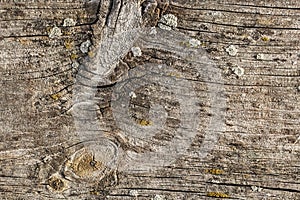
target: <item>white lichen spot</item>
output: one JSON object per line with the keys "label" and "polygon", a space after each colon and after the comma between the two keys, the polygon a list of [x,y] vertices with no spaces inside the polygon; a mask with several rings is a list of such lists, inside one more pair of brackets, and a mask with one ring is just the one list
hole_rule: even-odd
{"label": "white lichen spot", "polygon": [[77,69],[78,69],[78,68],[80,64],[76,61],[74,62],[73,62],[71,66],[73,67],[71,68]]}
{"label": "white lichen spot", "polygon": [[138,195],[138,191],[134,190],[130,190],[129,193],[130,197],[131,196],[137,197]]}
{"label": "white lichen spot", "polygon": [[137,97],[135,93],[132,91],[129,93],[129,96],[132,98],[136,98]]}
{"label": "white lichen spot", "polygon": [[231,56],[235,56],[237,53],[237,48],[233,45],[231,45],[226,48],[226,52]]}
{"label": "white lichen spot", "polygon": [[202,43],[198,40],[193,38],[189,40],[189,42],[190,46],[195,48],[200,46],[201,44]]}
{"label": "white lichen spot", "polygon": [[160,28],[166,30],[170,30],[168,31],[172,30],[172,28],[163,24],[159,23],[158,26]]}
{"label": "white lichen spot", "polygon": [[233,73],[237,75],[239,77],[244,75],[244,69],[238,66],[237,67],[233,67],[232,69]]}
{"label": "white lichen spot", "polygon": [[262,190],[262,188],[255,186],[251,186],[252,191],[257,192],[261,192]]}
{"label": "white lichen spot", "polygon": [[262,53],[258,54],[257,53],[256,58],[258,60],[268,60],[267,56],[264,54],[260,54]]}
{"label": "white lichen spot", "polygon": [[223,15],[222,12],[216,11],[209,11],[211,12],[207,12],[206,16],[207,15],[213,16],[220,17]]}
{"label": "white lichen spot", "polygon": [[149,34],[152,35],[156,35],[157,33],[156,27],[151,27]]}
{"label": "white lichen spot", "polygon": [[132,47],[131,50],[133,54],[134,57],[137,57],[142,55],[142,52],[140,48],[138,47]]}
{"label": "white lichen spot", "polygon": [[165,196],[161,195],[155,195],[153,199],[154,200],[165,200]]}
{"label": "white lichen spot", "polygon": [[65,19],[64,20],[63,26],[65,27],[74,26],[76,25],[76,21],[71,18],[67,18]]}
{"label": "white lichen spot", "polygon": [[264,60],[264,55],[262,54],[257,54],[256,57],[256,59],[260,60]]}
{"label": "white lichen spot", "polygon": [[295,60],[296,61],[292,61],[292,65],[297,65],[297,61]]}
{"label": "white lichen spot", "polygon": [[297,88],[300,93],[300,84]]}
{"label": "white lichen spot", "polygon": [[165,30],[172,30],[172,29],[177,27],[177,17],[175,15],[171,14],[167,14],[162,16],[158,23],[158,27]]}
{"label": "white lichen spot", "polygon": [[91,47],[91,42],[92,41],[88,40],[84,42],[80,45],[80,49],[82,53],[88,53],[89,49],[90,45]]}
{"label": "white lichen spot", "polygon": [[50,38],[54,38],[58,37],[62,35],[62,33],[61,29],[55,26],[56,27],[53,27],[50,31],[49,36]]}
{"label": "white lichen spot", "polygon": [[256,57],[257,60],[272,60],[272,57],[270,55],[264,54],[257,54]]}

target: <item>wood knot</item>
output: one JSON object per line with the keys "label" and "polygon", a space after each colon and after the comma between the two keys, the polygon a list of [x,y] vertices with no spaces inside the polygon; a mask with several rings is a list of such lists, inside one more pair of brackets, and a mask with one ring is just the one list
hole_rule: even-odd
{"label": "wood knot", "polygon": [[101,161],[98,161],[94,160],[94,157],[91,152],[90,152],[85,151],[80,154],[76,156],[71,164],[71,167],[74,172],[80,177],[87,177],[93,174],[93,172],[100,170],[103,168]]}
{"label": "wood knot", "polygon": [[105,138],[103,141],[85,143],[85,147],[75,152],[65,164],[64,175],[70,179],[81,180],[89,182],[98,181],[104,177],[110,172],[116,168],[117,156],[118,152],[117,146],[112,142]]}
{"label": "wood knot", "polygon": [[62,191],[66,188],[66,184],[61,178],[54,176],[52,177],[50,177],[48,181],[48,184],[52,190],[57,191]]}

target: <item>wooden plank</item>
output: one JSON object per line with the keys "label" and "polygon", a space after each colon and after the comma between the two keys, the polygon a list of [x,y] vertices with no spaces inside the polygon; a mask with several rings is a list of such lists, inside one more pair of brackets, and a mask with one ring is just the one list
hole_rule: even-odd
{"label": "wooden plank", "polygon": [[[210,199],[218,198],[239,199],[300,199],[300,128],[299,124],[300,110],[299,26],[300,4],[297,0],[285,1],[180,1],[93,1],[1,1],[0,6],[0,71],[2,88],[0,92],[0,195],[1,199]],[[172,14],[178,19],[177,24],[170,32],[160,29],[157,25],[164,14]],[[82,51],[82,44],[89,40],[92,44],[86,53]],[[156,36],[144,33],[151,26],[156,26]],[[70,26],[63,26],[64,19],[72,19],[77,23]],[[134,56],[132,46],[141,48],[141,56]],[[61,30],[61,34],[49,37],[55,26]],[[200,47],[192,48],[191,37],[200,43]],[[123,113],[122,104],[128,103],[129,113]],[[230,44],[238,51],[232,54],[228,52]],[[218,102],[212,101],[213,95],[219,95]],[[220,127],[211,125],[216,121],[221,122]],[[165,76],[157,76],[156,71],[164,72]],[[97,101],[97,103],[83,104],[89,100]],[[87,87],[81,84],[89,84],[98,88]],[[198,126],[195,132],[192,122]],[[172,83],[164,85],[163,80]],[[80,117],[86,117],[84,122]]]}

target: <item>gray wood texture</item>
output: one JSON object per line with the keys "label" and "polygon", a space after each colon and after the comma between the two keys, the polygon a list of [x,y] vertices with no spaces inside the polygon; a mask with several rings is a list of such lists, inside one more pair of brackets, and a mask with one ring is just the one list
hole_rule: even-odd
{"label": "gray wood texture", "polygon": [[[222,1],[204,0],[161,0],[19,1],[0,1],[0,83],[0,199],[214,199],[218,198],[237,199],[300,199],[300,17],[300,2],[296,0],[283,1],[233,0]],[[177,17],[177,23],[162,20],[168,13]],[[172,70],[163,71],[165,76],[156,75],[155,67]],[[166,25],[171,25],[170,30],[164,30]],[[149,77],[142,76],[151,71]],[[169,84],[162,84],[166,80],[170,80]]]}

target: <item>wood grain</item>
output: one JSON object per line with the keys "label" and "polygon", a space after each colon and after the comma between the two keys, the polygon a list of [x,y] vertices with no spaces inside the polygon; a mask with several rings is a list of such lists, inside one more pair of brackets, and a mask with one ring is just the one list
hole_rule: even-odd
{"label": "wood grain", "polygon": [[[0,108],[0,199],[213,199],[217,198],[240,199],[300,199],[300,117],[299,104],[300,69],[299,65],[300,11],[300,1],[247,1],[230,0],[224,1],[186,1],[182,0],[158,1],[103,0],[79,1],[1,1],[0,6],[0,71],[1,75]],[[89,64],[96,51],[106,38],[136,27],[155,27],[163,14],[174,14],[178,19],[178,24],[172,33],[181,33],[201,41],[201,45],[221,73],[226,104],[224,111],[224,130],[219,133],[218,141],[206,157],[201,159],[193,154],[201,147],[209,119],[215,114],[211,110],[206,82],[195,76],[192,69],[181,71],[185,79],[191,81],[195,86],[195,91],[202,103],[197,107],[201,116],[197,134],[185,155],[180,156],[172,163],[157,170],[145,172],[101,168],[101,163],[95,160],[87,147],[90,142],[79,137],[74,124],[74,117],[72,113],[75,80],[81,65]],[[112,95],[115,85],[121,81],[122,77],[140,65],[150,62],[158,64],[175,64],[179,69],[187,64],[173,53],[142,44],[144,40],[139,40],[134,45],[141,45],[143,53],[141,57],[134,57],[130,51],[112,68],[113,72],[107,77],[106,82],[97,88],[96,97],[99,97],[97,119],[102,132],[122,150],[141,152],[150,150],[135,145],[122,136],[114,119],[111,104]],[[135,91],[138,97],[146,97],[161,104],[170,106],[168,126],[161,135],[157,135],[149,143],[150,149],[160,142],[169,141],[176,133],[180,119],[178,102],[171,94],[169,99],[158,91],[147,97],[147,90]],[[137,123],[149,114],[149,102],[137,97],[134,103]],[[89,53],[85,54],[80,51],[80,45],[87,40],[93,41]],[[55,25],[61,29],[63,35],[49,39],[49,33]],[[77,24],[70,27],[62,27],[65,18],[73,18]],[[231,56],[225,51],[229,45],[234,45],[237,50],[236,56]],[[241,77],[234,74],[233,68],[238,66],[244,69],[244,73]],[[129,21],[134,16],[136,21]],[[103,174],[96,173],[101,169]]]}

